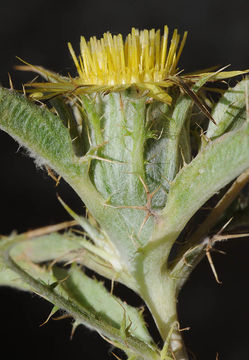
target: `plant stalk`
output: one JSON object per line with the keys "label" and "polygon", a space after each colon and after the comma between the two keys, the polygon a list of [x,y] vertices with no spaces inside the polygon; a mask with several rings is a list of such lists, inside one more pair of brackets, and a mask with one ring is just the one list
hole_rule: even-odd
{"label": "plant stalk", "polygon": [[[165,242],[160,245],[153,248],[153,244],[147,253],[141,253],[140,258],[137,259],[137,271],[135,275],[139,287],[140,295],[146,303],[153,317],[162,338],[165,343],[169,343],[168,356],[173,355],[174,359],[181,360],[188,360],[188,358],[180,331],[177,313],[177,296],[176,279],[173,278],[165,265],[164,258],[160,255],[169,253],[171,246]],[[156,263],[152,259],[162,259]]]}

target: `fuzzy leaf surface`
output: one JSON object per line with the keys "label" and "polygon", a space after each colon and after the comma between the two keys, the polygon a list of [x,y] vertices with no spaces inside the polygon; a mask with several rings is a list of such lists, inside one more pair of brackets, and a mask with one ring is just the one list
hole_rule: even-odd
{"label": "fuzzy leaf surface", "polygon": [[163,222],[158,226],[164,235],[172,233],[173,238],[176,238],[189,220],[193,215],[209,198],[249,167],[249,124],[246,122],[240,129],[232,131],[209,143],[196,157],[191,163],[186,166],[179,172],[171,186],[166,207],[162,213]]}
{"label": "fuzzy leaf surface", "polygon": [[213,139],[220,136],[230,129],[231,125],[233,128],[242,123],[242,119],[244,122],[246,118],[245,113],[245,99],[246,89],[249,85],[249,79],[244,79],[238,83],[235,87],[228,89],[215,106],[212,115],[215,120],[217,125],[211,122],[210,121],[206,135],[208,138]]}
{"label": "fuzzy leaf surface", "polygon": [[70,135],[68,130],[62,123],[60,118],[44,107],[39,107],[21,95],[8,89],[0,88],[0,128],[9,134],[23,146],[28,149],[30,153],[36,160],[38,165],[49,164],[56,172],[65,174],[69,172],[73,175],[79,175],[81,171],[80,166],[76,164],[73,151]]}
{"label": "fuzzy leaf surface", "polygon": [[94,313],[97,317],[106,321],[116,328],[125,331],[129,331],[134,336],[147,343],[153,344],[153,341],[147,330],[141,314],[137,309],[124,303],[124,302],[107,291],[103,284],[98,281],[87,276],[77,265],[73,265],[69,271],[55,267],[53,270],[55,275],[58,280],[62,280],[62,286],[69,296],[72,299],[85,308]]}
{"label": "fuzzy leaf surface", "polygon": [[[129,331],[130,327],[130,323],[126,325],[126,321],[125,316],[121,328],[116,327],[104,318],[87,306],[79,303],[72,297],[68,298],[68,294],[66,290],[63,286],[63,279],[58,280],[49,268],[39,267],[31,262],[29,267],[28,262],[23,259],[16,258],[10,254],[15,245],[19,244],[27,240],[27,236],[23,235],[19,235],[11,238],[4,238],[1,244],[0,252],[1,264],[3,264],[5,269],[9,269],[17,278],[19,282],[19,288],[25,290],[27,284],[27,288],[51,302],[58,309],[62,309],[72,316],[78,324],[83,324],[91,329],[94,329],[113,341],[113,344],[130,353],[136,354],[146,359],[157,359],[158,355],[157,348],[151,343],[146,342],[135,336]],[[144,331],[142,336],[147,332],[144,327]]]}
{"label": "fuzzy leaf surface", "polygon": [[[23,241],[22,235],[17,236],[16,239],[20,238],[20,242],[17,241],[15,245],[11,250],[11,254],[21,266],[25,267],[26,270],[34,276],[45,281],[54,281],[54,278],[50,271],[36,265],[39,263],[49,261],[56,259],[67,259],[71,253],[81,248],[80,239],[79,237],[67,235],[62,235],[58,233],[54,233],[47,235],[38,237],[34,239],[27,239]],[[30,287],[14,272],[10,269],[6,267],[1,259],[1,250],[9,243],[16,240],[12,237],[7,238],[0,239],[0,286],[9,286],[17,288],[21,290],[31,291]]]}

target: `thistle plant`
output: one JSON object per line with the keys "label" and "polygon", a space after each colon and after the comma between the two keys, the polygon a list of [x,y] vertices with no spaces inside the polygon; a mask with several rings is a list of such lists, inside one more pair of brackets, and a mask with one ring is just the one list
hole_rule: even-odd
{"label": "thistle plant", "polygon": [[[0,127],[26,148],[38,167],[46,169],[57,183],[63,178],[74,190],[83,202],[81,214],[76,214],[69,204],[64,203],[62,195],[58,200],[73,219],[63,223],[9,236],[3,236],[0,242],[0,284],[36,293],[54,305],[49,317],[60,310],[74,318],[73,330],[81,324],[95,330],[110,343],[124,352],[129,359],[164,360],[188,360],[188,355],[183,343],[177,312],[177,300],[179,292],[200,260],[207,255],[217,281],[219,281],[210,253],[215,242],[237,236],[236,230],[247,225],[249,198],[245,189],[249,176],[248,80],[244,78],[231,88],[219,86],[221,80],[243,75],[248,71],[209,70],[185,75],[178,66],[187,33],[182,36],[175,30],[170,41],[166,25],[163,34],[153,29],[140,31],[133,29],[124,41],[121,35],[113,36],[108,32],[100,39],[92,38],[87,42],[83,36],[80,42],[80,56],[76,55],[70,43],[69,49],[77,71],[77,77],[64,76],[24,62],[18,69],[36,72],[44,79],[40,82],[32,81],[25,85],[23,94],[12,89],[0,88]],[[121,283],[136,293],[151,313],[162,339],[162,346],[157,345],[144,319],[142,310],[131,306],[113,294],[114,283]],[[89,276],[83,271],[87,268],[112,282],[111,291],[107,291],[103,283]],[[211,89],[219,93],[214,100]]]}

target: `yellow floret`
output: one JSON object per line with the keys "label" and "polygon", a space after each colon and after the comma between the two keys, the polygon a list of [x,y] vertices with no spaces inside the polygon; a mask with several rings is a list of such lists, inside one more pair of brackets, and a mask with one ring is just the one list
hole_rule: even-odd
{"label": "yellow floret", "polygon": [[180,43],[180,36],[177,30],[174,31],[171,41],[170,46],[168,46],[168,27],[165,25],[163,35],[160,34],[160,30],[155,31],[155,29],[140,31],[134,28],[124,41],[121,34],[116,35],[112,35],[107,31],[100,40],[92,36],[87,43],[84,37],[81,37],[80,48],[82,54],[77,58],[70,42],[68,46],[79,75],[81,84],[84,85],[101,85],[110,86],[127,85],[145,83],[154,83],[163,81],[170,75],[174,75],[177,71],[177,65],[187,37],[187,32],[184,33],[182,41]]}

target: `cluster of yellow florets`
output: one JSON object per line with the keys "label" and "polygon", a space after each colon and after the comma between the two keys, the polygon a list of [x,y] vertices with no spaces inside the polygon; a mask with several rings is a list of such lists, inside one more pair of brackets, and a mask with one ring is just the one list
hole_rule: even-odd
{"label": "cluster of yellow florets", "polygon": [[185,32],[182,40],[180,43],[180,36],[177,30],[174,31],[170,45],[168,43],[168,27],[165,25],[163,35],[160,34],[160,30],[155,31],[155,29],[140,31],[134,28],[124,41],[122,35],[112,35],[107,31],[100,40],[92,36],[87,43],[84,37],[81,37],[80,47],[81,53],[78,59],[70,43],[69,44],[69,49],[75,64],[82,84],[89,85],[111,85],[109,86],[145,83],[153,83],[163,81],[169,75],[175,74],[177,70],[177,65],[186,40],[187,32]]}
{"label": "cluster of yellow florets", "polygon": [[228,78],[246,73],[247,71],[224,71],[197,73],[191,76],[179,76],[178,63],[184,46],[186,41],[187,33],[186,31],[181,40],[178,32],[175,28],[170,42],[168,27],[165,25],[163,34],[161,35],[160,30],[153,29],[140,31],[133,28],[124,41],[121,34],[113,35],[109,32],[105,33],[101,39],[97,39],[94,35],[88,42],[81,36],[80,47],[80,55],[77,57],[70,43],[68,45],[78,73],[78,77],[64,77],[38,66],[34,66],[23,61],[27,66],[19,66],[19,69],[24,70],[35,71],[44,77],[48,82],[32,82],[25,85],[33,88],[28,90],[34,99],[46,99],[52,96],[64,95],[67,96],[85,94],[89,94],[99,92],[107,93],[111,91],[121,91],[129,87],[134,86],[138,89],[143,91],[147,96],[166,103],[171,104],[172,99],[168,91],[169,88],[175,85],[179,87],[193,98],[199,107],[204,110],[196,96],[190,88],[192,84],[202,78],[212,81]]}

